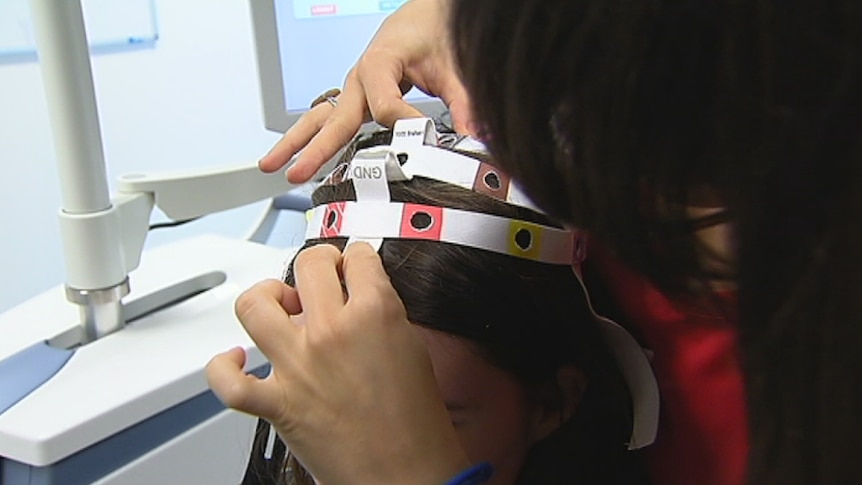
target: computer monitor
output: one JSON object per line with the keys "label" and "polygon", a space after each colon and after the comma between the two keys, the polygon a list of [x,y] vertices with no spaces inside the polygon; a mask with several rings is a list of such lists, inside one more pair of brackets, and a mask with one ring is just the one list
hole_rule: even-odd
{"label": "computer monitor", "polygon": [[[311,101],[329,88],[342,86],[345,76],[358,59],[384,18],[407,1],[405,0],[250,0],[265,122],[266,129],[283,133],[307,110]],[[427,116],[438,117],[445,115],[445,106],[437,98],[431,98],[415,88],[404,97]]]}

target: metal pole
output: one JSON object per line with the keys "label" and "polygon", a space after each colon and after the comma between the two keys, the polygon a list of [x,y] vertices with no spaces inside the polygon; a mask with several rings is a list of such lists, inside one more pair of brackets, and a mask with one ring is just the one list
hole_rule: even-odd
{"label": "metal pole", "polygon": [[93,340],[123,327],[121,300],[128,292],[128,281],[119,240],[119,220],[110,201],[89,53],[80,0],[31,0],[30,4],[35,28],[38,54],[52,127],[58,166],[62,200],[60,217],[66,267],[67,298],[80,306],[86,340]]}

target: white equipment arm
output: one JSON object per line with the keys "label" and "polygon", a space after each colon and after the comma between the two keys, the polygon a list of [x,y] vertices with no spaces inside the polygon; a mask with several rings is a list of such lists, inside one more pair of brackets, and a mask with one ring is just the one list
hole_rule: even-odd
{"label": "white equipment arm", "polygon": [[60,223],[66,269],[66,293],[68,299],[79,306],[85,341],[93,341],[124,326],[121,298],[128,293],[128,273],[138,266],[153,206],[157,205],[171,218],[183,220],[243,205],[280,194],[291,188],[281,173],[264,175],[252,164],[226,169],[158,175],[134,175],[124,177],[120,183],[120,195],[111,199],[109,193],[90,60],[80,0],[31,0],[39,58],[54,137],[62,196]]}

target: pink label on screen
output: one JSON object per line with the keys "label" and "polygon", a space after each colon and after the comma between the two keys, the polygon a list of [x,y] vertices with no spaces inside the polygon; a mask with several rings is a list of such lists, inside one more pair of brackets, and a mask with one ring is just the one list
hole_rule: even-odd
{"label": "pink label on screen", "polygon": [[316,5],[311,5],[311,16],[329,15],[333,15],[337,14],[337,8],[336,4],[320,4]]}

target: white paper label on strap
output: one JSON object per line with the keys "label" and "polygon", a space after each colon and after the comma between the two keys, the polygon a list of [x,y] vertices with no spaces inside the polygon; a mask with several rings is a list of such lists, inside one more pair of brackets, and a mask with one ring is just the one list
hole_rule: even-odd
{"label": "white paper label on strap", "polygon": [[471,137],[464,137],[456,144],[452,147],[459,150],[467,151],[480,154],[487,154],[488,152],[487,147],[481,141]]}
{"label": "white paper label on strap", "polygon": [[357,201],[389,201],[390,197],[389,186],[386,171],[386,157],[371,157],[373,158],[354,159],[349,166],[348,176],[352,181],[355,189]]}
{"label": "white paper label on strap", "polygon": [[393,130],[393,137],[390,147],[395,150],[404,149],[411,147],[426,145],[436,146],[438,136],[433,121],[429,118],[410,118],[396,121]]}
{"label": "white paper label on strap", "polygon": [[368,244],[373,248],[375,252],[379,251],[381,247],[383,242],[383,238],[368,238],[350,237],[345,245],[345,249],[351,245],[358,242],[364,242]]}

